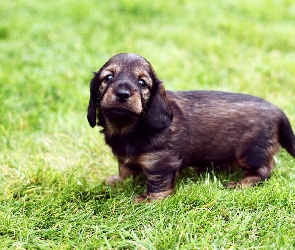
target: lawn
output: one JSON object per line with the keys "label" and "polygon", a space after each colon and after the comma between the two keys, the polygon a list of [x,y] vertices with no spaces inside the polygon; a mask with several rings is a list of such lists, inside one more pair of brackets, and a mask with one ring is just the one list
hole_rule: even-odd
{"label": "lawn", "polygon": [[282,149],[276,157],[277,164],[271,179],[258,187],[242,190],[226,190],[221,183],[237,176],[211,171],[196,176],[190,168],[177,178],[176,194],[164,200],[150,204],[133,204],[133,196],[145,190],[144,179],[130,180],[111,188],[102,183],[104,178],[117,172],[117,164],[98,129],[91,129],[86,119],[89,96],[89,84],[93,71],[97,71],[112,55],[121,52],[133,52],[141,55],[151,62],[160,79],[164,81],[166,89],[175,90],[205,89],[247,93],[262,97],[283,109],[295,130],[295,2],[288,0],[234,1],[210,0],[204,1],[186,0],[169,1],[161,0],[115,0],[103,1],[85,0],[35,1],[14,0],[1,2],[0,9],[0,235],[0,249],[279,249],[295,249],[295,160]]}

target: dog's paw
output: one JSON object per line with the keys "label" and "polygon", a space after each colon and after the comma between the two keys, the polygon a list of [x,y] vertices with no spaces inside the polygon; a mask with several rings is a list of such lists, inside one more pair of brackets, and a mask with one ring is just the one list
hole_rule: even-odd
{"label": "dog's paw", "polygon": [[233,182],[223,183],[223,186],[230,189],[241,189],[250,188],[256,186],[261,185],[261,181],[260,177],[256,176],[249,176],[251,177],[246,177],[241,180],[242,181],[237,182]]}
{"label": "dog's paw", "polygon": [[151,201],[151,197],[147,194],[139,194],[141,195],[137,195],[134,199],[134,201],[133,199],[134,203],[144,203],[142,204],[150,203]]}
{"label": "dog's paw", "polygon": [[104,180],[104,184],[106,184],[112,186],[113,186],[117,184],[115,183],[122,182],[125,180],[117,174],[118,175],[113,175]]}
{"label": "dog's paw", "polygon": [[241,188],[241,184],[240,186],[239,182],[228,182],[226,183],[222,183],[222,185],[226,188],[230,189]]}
{"label": "dog's paw", "polygon": [[135,203],[150,203],[154,201],[161,200],[165,199],[166,197],[171,195],[172,193],[173,195],[173,188],[171,188],[165,191],[149,193],[142,194],[137,196],[134,200]]}

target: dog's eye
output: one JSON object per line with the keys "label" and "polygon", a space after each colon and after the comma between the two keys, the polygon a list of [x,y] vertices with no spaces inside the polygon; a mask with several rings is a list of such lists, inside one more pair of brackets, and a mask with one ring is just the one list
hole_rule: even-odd
{"label": "dog's eye", "polygon": [[107,82],[111,81],[113,79],[113,75],[109,74],[110,75],[105,76],[104,81]]}
{"label": "dog's eye", "polygon": [[146,87],[147,86],[146,82],[142,79],[139,79],[138,82],[142,87]]}

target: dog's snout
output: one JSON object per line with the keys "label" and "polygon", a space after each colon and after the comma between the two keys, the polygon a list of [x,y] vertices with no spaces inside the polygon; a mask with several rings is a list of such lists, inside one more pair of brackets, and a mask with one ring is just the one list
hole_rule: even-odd
{"label": "dog's snout", "polygon": [[127,89],[123,88],[121,88],[117,90],[115,94],[116,95],[116,99],[121,103],[123,103],[127,101],[128,101],[128,100],[131,95],[131,91]]}

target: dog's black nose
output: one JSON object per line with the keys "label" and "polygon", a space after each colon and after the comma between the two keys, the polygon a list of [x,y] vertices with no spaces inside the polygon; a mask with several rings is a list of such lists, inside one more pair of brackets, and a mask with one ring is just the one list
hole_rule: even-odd
{"label": "dog's black nose", "polygon": [[123,89],[118,89],[115,94],[116,95],[116,99],[121,103],[123,103],[127,101],[128,101],[128,100],[131,95],[131,91],[127,89],[121,88]]}

